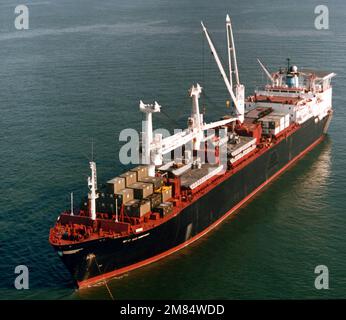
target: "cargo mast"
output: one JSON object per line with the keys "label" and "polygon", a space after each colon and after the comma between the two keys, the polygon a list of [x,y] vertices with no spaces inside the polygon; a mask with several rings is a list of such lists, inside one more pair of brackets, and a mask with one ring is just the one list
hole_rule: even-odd
{"label": "cargo mast", "polygon": [[197,132],[197,136],[193,139],[193,150],[199,150],[201,141],[203,138],[203,132],[201,129],[203,125],[203,116],[200,112],[199,107],[199,101],[200,95],[202,91],[202,87],[197,83],[197,85],[196,86],[192,86],[190,90],[190,96],[192,99],[192,107],[191,118],[189,119],[190,127],[189,125],[190,129],[194,132]]}
{"label": "cargo mast", "polygon": [[90,164],[91,173],[91,177],[88,177],[88,186],[90,190],[88,197],[90,201],[90,216],[92,220],[96,220],[96,199],[98,198],[98,194],[96,193],[97,189],[97,180],[96,163],[92,161],[88,164]]}
{"label": "cargo mast", "polygon": [[[244,120],[244,93],[245,89],[243,85],[239,81],[239,77],[236,56],[233,35],[231,21],[229,15],[227,15],[226,20],[227,42],[228,51],[229,73],[229,79],[227,76],[217,52],[206,28],[202,21],[201,23],[202,27],[215,60],[221,74],[225,83],[227,89],[230,95],[235,106],[237,116],[237,120],[239,120],[242,124]],[[236,83],[237,84],[233,85],[233,77],[232,62],[234,65],[234,70]],[[235,93],[233,92],[235,88]]]}
{"label": "cargo mast", "polygon": [[149,165],[149,176],[155,176],[155,166],[152,162],[151,157],[151,152],[150,148],[153,141],[153,132],[152,117],[152,113],[160,112],[161,107],[155,100],[154,104],[144,104],[143,101],[140,101],[140,111],[145,114],[144,129],[142,140],[142,163]]}

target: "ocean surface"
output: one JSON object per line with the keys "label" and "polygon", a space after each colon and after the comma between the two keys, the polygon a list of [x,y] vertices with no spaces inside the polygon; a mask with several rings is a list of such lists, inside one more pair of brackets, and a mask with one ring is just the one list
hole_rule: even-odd
{"label": "ocean surface", "polygon": [[[154,126],[171,129],[185,127],[191,104],[187,91],[193,83],[199,82],[205,90],[202,100],[208,122],[226,113],[225,103],[227,92],[202,34],[200,20],[204,21],[212,35],[220,55],[226,61],[225,17],[228,12],[232,17],[241,82],[245,84],[247,95],[267,81],[255,58],[260,57],[271,71],[285,66],[287,56],[299,67],[314,68],[336,72],[338,76],[334,80],[334,116],[327,138],[303,159],[267,187],[235,215],[199,241],[163,260],[107,282],[115,299],[275,299],[346,298],[346,179],[345,106],[346,2],[342,0],[325,1],[329,9],[329,30],[316,30],[314,26],[314,9],[321,1],[279,1],[203,0],[197,1],[175,0],[99,0],[38,0],[26,1],[30,12],[29,30],[17,31],[14,26],[14,8],[25,1],[1,0],[0,5],[0,252],[0,299],[111,299],[104,284],[80,291],[75,290],[69,274],[47,241],[49,229],[61,211],[69,207],[69,193],[74,192],[76,199],[86,193],[92,139],[94,143],[94,158],[97,162],[99,183],[115,176],[126,168],[119,163],[119,133],[126,128],[139,129],[141,118],[138,105],[140,99],[149,102],[156,100],[163,106],[164,113],[154,115]],[[18,291],[14,287],[15,265],[28,265],[30,289]],[[326,265],[329,270],[329,290],[316,290],[314,286],[316,265]]]}

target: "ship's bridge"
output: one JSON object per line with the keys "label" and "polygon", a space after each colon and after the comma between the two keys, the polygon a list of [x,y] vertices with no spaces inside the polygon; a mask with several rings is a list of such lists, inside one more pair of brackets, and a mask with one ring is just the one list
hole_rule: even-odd
{"label": "ship's bridge", "polygon": [[313,94],[326,92],[331,86],[331,80],[336,74],[324,71],[318,71],[307,69],[300,69],[296,66],[292,66],[284,71],[282,69],[275,73],[271,74],[268,73],[268,77],[270,82],[261,89],[254,91],[261,95],[288,96],[295,96],[305,94],[313,93]]}

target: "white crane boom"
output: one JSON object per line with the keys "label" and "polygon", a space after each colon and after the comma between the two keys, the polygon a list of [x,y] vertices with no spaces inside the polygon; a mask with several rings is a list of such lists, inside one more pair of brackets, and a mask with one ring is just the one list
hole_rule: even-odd
{"label": "white crane boom", "polygon": [[233,90],[232,86],[229,81],[223,67],[216,50],[210,37],[206,28],[203,23],[202,21],[201,23],[202,27],[214,57],[220,72],[222,76],[226,86],[232,99],[237,110],[240,115],[241,113],[238,107],[238,102],[233,92]]}
{"label": "white crane boom", "polygon": [[[200,136],[200,132],[198,131],[194,132],[190,132],[187,130],[175,134],[163,139],[159,146],[154,144],[152,146],[152,150],[159,149],[161,150],[162,155],[166,154]],[[225,125],[233,121],[237,121],[237,118],[230,118],[228,119],[222,120],[215,122],[210,123],[208,124],[204,124],[201,128],[201,132],[205,131],[221,126]]]}
{"label": "white crane boom", "polygon": [[232,77],[233,72],[232,71],[232,55],[233,57],[234,64],[234,68],[236,83],[238,85],[240,85],[238,69],[237,62],[236,53],[235,49],[233,33],[232,29],[231,20],[228,14],[227,13],[226,20],[227,41],[228,49],[228,58],[229,64],[230,82],[231,86],[233,82]]}
{"label": "white crane boom", "polygon": [[262,63],[260,60],[260,59],[257,58],[257,60],[263,70],[269,79],[270,79],[273,85],[275,82],[274,78],[272,76],[268,70]]}

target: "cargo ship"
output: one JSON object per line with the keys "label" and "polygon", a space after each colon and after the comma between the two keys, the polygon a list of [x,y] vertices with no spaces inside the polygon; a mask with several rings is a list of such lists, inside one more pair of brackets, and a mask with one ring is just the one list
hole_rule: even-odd
{"label": "cargo ship", "polygon": [[229,108],[225,116],[210,123],[205,122],[199,101],[203,88],[198,84],[193,85],[189,92],[192,102],[192,107],[187,128],[167,137],[153,131],[153,114],[161,111],[161,106],[156,102],[147,104],[140,101],[139,108],[145,119],[139,146],[141,161],[128,171],[110,179],[100,188],[97,183],[96,162],[90,161],[91,174],[88,180],[89,191],[78,210],[72,207],[61,213],[49,235],[49,241],[58,254],[80,288],[117,276],[156,261],[183,248],[203,236],[235,212],[259,191],[320,142],[326,133],[333,115],[331,80],[335,73],[301,69],[287,61],[287,65],[272,74],[259,59],[259,65],[268,79],[266,84],[246,98],[245,89],[239,77],[231,20],[227,14],[226,23],[228,64],[226,72],[207,29],[202,22],[202,29],[230,97],[226,103]]}

